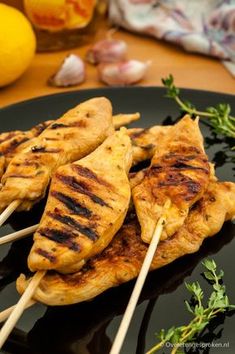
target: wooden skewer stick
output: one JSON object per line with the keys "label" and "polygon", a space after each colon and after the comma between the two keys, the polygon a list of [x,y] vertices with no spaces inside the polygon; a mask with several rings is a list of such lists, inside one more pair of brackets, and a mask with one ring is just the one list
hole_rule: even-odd
{"label": "wooden skewer stick", "polygon": [[6,243],[18,240],[23,238],[35,232],[37,229],[39,225],[40,224],[36,224],[36,225],[31,226],[18,231],[12,233],[5,236],[2,236],[0,239],[0,245],[2,245]]}
{"label": "wooden skewer stick", "polygon": [[[166,221],[166,212],[158,221],[150,244],[144,260],[138,277],[136,282],[125,312],[120,325],[112,347],[110,353],[111,354],[119,354],[121,349],[128,329],[134,312],[141,292],[147,275],[155,253],[158,244],[163,230],[164,225]],[[164,211],[170,207],[170,199],[164,204]]]}
{"label": "wooden skewer stick", "polygon": [[9,206],[4,210],[0,216],[0,226],[4,225],[3,224],[15,210],[20,204],[21,202],[20,200],[16,200],[12,202],[11,202]]}
{"label": "wooden skewer stick", "polygon": [[47,271],[39,271],[37,272],[36,272],[25,291],[18,302],[0,331],[0,349],[1,349],[11,332],[20,317],[27,306],[28,303],[31,299],[35,291],[41,280],[44,276],[46,272]]}
{"label": "wooden skewer stick", "polygon": [[[0,323],[5,322],[15,308],[17,306],[15,305],[12,306],[6,309],[0,313]],[[26,308],[30,307],[36,303],[34,300],[30,300],[27,305]]]}

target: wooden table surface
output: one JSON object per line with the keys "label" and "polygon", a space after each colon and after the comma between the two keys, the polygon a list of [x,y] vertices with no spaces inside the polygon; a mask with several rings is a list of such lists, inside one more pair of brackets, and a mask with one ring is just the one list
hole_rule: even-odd
{"label": "wooden table surface", "polygon": [[[228,93],[235,93],[235,80],[218,60],[204,56],[186,53],[182,49],[170,44],[146,37],[143,37],[123,31],[118,31],[114,37],[122,39],[126,41],[129,47],[129,57],[142,60],[151,60],[152,64],[145,79],[141,83],[141,85],[161,85],[161,78],[166,76],[170,73],[174,74],[176,85],[180,87],[192,88],[216,91]],[[96,67],[87,64],[87,79],[82,85],[67,89],[50,87],[46,84],[48,77],[54,73],[63,59],[67,54],[72,52],[78,54],[83,58],[88,47],[87,45],[73,50],[53,53],[41,53],[36,55],[30,67],[20,79],[10,86],[0,89],[0,107],[24,100],[34,97],[50,94],[57,92],[95,87],[101,87],[104,85],[98,81]],[[104,37],[107,26],[103,26],[98,32],[94,41]]]}

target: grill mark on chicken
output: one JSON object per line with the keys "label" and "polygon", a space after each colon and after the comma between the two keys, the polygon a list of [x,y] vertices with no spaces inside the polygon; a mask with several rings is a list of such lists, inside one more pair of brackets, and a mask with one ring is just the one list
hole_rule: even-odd
{"label": "grill mark on chicken", "polygon": [[80,121],[72,123],[72,124],[55,123],[51,125],[50,129],[54,130],[62,128],[66,128],[77,127],[86,128],[87,126],[87,122],[84,120],[80,120]]}
{"label": "grill mark on chicken", "polygon": [[46,136],[45,140],[48,141],[59,141],[59,139],[57,138],[47,138]]}
{"label": "grill mark on chicken", "polygon": [[27,137],[25,137],[19,140],[15,139],[10,142],[10,143],[2,152],[3,155],[7,155],[8,154],[14,150],[19,146],[25,142],[29,140],[29,138]]}
{"label": "grill mark on chicken", "polygon": [[7,133],[9,134],[5,133],[0,134],[3,135],[1,134],[6,134],[5,137],[6,138],[0,138],[0,144],[7,141],[8,140],[9,140],[14,137],[18,135],[19,132],[14,132],[14,131],[12,132]]}
{"label": "grill mark on chicken", "polygon": [[178,158],[187,160],[188,157],[190,157],[190,159],[199,157],[197,156],[202,154],[202,151],[198,148],[194,146],[190,145],[188,145],[184,146],[183,143],[180,147],[180,153],[177,153],[177,149],[176,151],[172,151],[164,155],[164,159],[172,159],[170,158],[178,159]]}
{"label": "grill mark on chicken", "polygon": [[16,174],[11,174],[13,175],[9,175],[8,178],[23,178],[24,179],[35,178],[35,175],[26,175],[28,176],[24,175]]}
{"label": "grill mark on chicken", "polygon": [[48,128],[54,130],[56,129],[63,128],[68,128],[69,126],[62,123],[55,123],[51,125],[52,126]]}
{"label": "grill mark on chicken", "polygon": [[107,206],[105,207],[113,208],[107,204],[104,200],[94,194],[90,191],[88,186],[87,183],[80,181],[79,182],[73,177],[56,174],[56,176],[61,182],[80,193],[81,194],[87,195],[93,202],[102,206]]}
{"label": "grill mark on chicken", "polygon": [[38,233],[42,236],[54,241],[65,246],[74,251],[80,251],[80,248],[78,244],[73,240],[74,236],[71,232],[68,232],[60,230],[46,228],[42,228],[38,230]]}
{"label": "grill mark on chicken", "polygon": [[84,216],[88,218],[92,216],[92,211],[87,208],[81,204],[76,200],[62,193],[54,191],[53,192],[52,190],[51,195],[61,202],[70,210],[75,214],[77,215]]}
{"label": "grill mark on chicken", "polygon": [[[173,170],[199,170],[203,171],[207,174],[209,174],[209,170],[203,167],[193,166],[194,165],[189,165],[183,162],[176,161],[175,163],[168,167],[169,171]],[[166,169],[166,166],[162,166],[158,164],[154,164],[156,165],[152,165],[151,168],[156,170],[163,171]]]}
{"label": "grill mark on chicken", "polygon": [[58,153],[62,150],[60,149],[56,149],[50,148],[52,149],[46,149],[46,147],[39,146],[35,146],[31,148],[31,151],[34,153],[40,152],[41,153]]}
{"label": "grill mark on chicken", "polygon": [[172,168],[176,169],[187,170],[187,169],[192,170],[199,170],[203,171],[207,174],[209,174],[209,173],[208,169],[201,167],[189,165],[186,164],[181,162],[176,162],[173,166],[172,164]]}
{"label": "grill mark on chicken", "polygon": [[[167,169],[165,167],[165,169],[161,166],[155,165],[153,169],[147,170],[146,170],[145,174],[151,178],[152,176],[155,177],[158,175],[157,179],[158,179],[155,183],[155,188],[160,187],[158,188],[164,187],[177,186],[181,185],[182,190],[181,194],[178,190],[179,196],[179,197],[184,199],[185,201],[189,201],[193,199],[197,193],[199,193],[202,187],[200,182],[197,181],[192,179],[191,178],[180,173],[176,170],[172,170],[171,168]],[[208,172],[205,168],[206,173]],[[153,193],[154,195],[154,190]]]}
{"label": "grill mark on chicken", "polygon": [[176,161],[183,162],[187,162],[191,160],[198,159],[202,161],[203,162],[207,162],[207,160],[199,149],[196,148],[191,146],[184,147],[183,144],[180,147],[180,153],[176,151],[171,152],[162,156],[162,160],[164,161],[166,160],[168,164],[169,162],[169,160],[172,159],[172,162]]}
{"label": "grill mark on chicken", "polygon": [[178,161],[183,162],[185,162],[196,159],[197,158],[199,157],[195,154],[186,156],[183,156],[179,154],[173,153],[175,154],[171,153],[173,154],[169,154],[165,156],[166,158],[166,159],[170,157],[171,158],[173,157],[174,158]]}
{"label": "grill mark on chicken", "polygon": [[113,189],[113,186],[102,178],[97,176],[94,172],[87,168],[77,164],[73,164],[72,167],[73,171],[77,173],[79,175],[86,178],[94,180],[98,183],[107,187]]}
{"label": "grill mark on chicken", "polygon": [[[170,180],[169,179],[165,182],[159,182],[158,186],[160,187],[173,186],[178,186],[181,182],[181,185],[184,185],[187,189],[187,191],[185,194],[185,190],[181,195],[182,197],[185,201],[189,201],[194,198],[195,194],[199,193],[200,189],[201,191],[201,187],[200,183],[193,181],[182,176],[182,180],[180,180],[180,182],[176,179]],[[186,194],[187,193],[187,196]]]}
{"label": "grill mark on chicken", "polygon": [[87,122],[84,120],[80,120],[80,121],[70,124],[70,127],[75,127],[86,128],[87,126]]}
{"label": "grill mark on chicken", "polygon": [[44,257],[50,261],[52,263],[54,263],[56,261],[56,257],[54,256],[50,253],[40,248],[38,248],[34,251],[38,254]]}
{"label": "grill mark on chicken", "polygon": [[12,166],[17,166],[15,167],[24,166],[34,166],[36,169],[40,167],[40,164],[37,162],[25,160],[26,161],[24,161],[21,163],[16,163],[12,162]]}
{"label": "grill mark on chicken", "polygon": [[94,231],[94,225],[91,227],[82,225],[80,223],[69,216],[64,216],[58,213],[54,213],[48,212],[47,215],[56,220],[62,223],[75,229],[90,239],[90,240],[95,241],[99,238],[98,234]]}

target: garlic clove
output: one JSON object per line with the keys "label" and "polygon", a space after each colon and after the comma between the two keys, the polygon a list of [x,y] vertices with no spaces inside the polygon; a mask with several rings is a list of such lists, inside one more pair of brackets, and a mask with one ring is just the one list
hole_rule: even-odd
{"label": "garlic clove", "polygon": [[90,63],[95,65],[104,62],[115,62],[126,59],[127,49],[127,44],[122,40],[117,40],[110,38],[111,39],[106,39],[99,41],[91,48],[87,51],[86,56],[86,60]]}
{"label": "garlic clove", "polygon": [[66,57],[56,73],[54,75],[49,78],[48,83],[49,85],[59,87],[65,87],[78,85],[85,81],[85,65],[83,61],[79,56],[74,54],[71,54]]}
{"label": "garlic clove", "polygon": [[124,86],[133,84],[138,82],[143,79],[145,75],[150,64],[151,61],[143,62],[136,60],[128,60],[115,63],[103,63],[98,66],[98,72],[100,80],[108,85],[113,86]]}

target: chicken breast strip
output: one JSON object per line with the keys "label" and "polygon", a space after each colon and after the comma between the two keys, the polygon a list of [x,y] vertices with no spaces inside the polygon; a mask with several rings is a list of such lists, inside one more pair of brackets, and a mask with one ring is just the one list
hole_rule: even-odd
{"label": "chicken breast strip", "polygon": [[0,178],[1,178],[5,170],[13,157],[18,153],[24,149],[30,144],[32,139],[38,136],[54,121],[49,120],[38,124],[28,131],[16,131],[5,133],[0,134]]}
{"label": "chicken breast strip", "polygon": [[128,173],[132,163],[132,149],[130,140],[124,128],[105,140],[106,141],[92,153],[86,157],[74,163],[59,168],[53,177],[45,210],[38,229],[34,236],[34,243],[28,259],[29,268],[33,271],[55,269],[63,273],[71,273],[80,269],[89,258],[102,251],[110,242],[115,234],[122,225],[128,209],[131,195],[130,184],[128,178]]}
{"label": "chicken breast strip", "polygon": [[[12,157],[13,158],[16,153],[23,150],[23,148],[27,146],[27,142],[31,139],[38,136],[51,124],[57,122],[54,120],[47,120],[49,121],[42,122],[38,124],[29,130],[27,131],[15,130],[17,131],[6,132],[0,133],[0,158],[4,155],[7,159],[7,165]],[[123,126],[130,124],[130,123],[140,119],[140,114],[138,113],[122,114],[113,115],[113,124],[115,129],[119,129],[122,125]],[[138,128],[132,128],[131,131],[136,131],[134,130]],[[1,167],[0,170],[1,172]]]}
{"label": "chicken breast strip", "polygon": [[[56,121],[51,120],[49,121],[43,122],[37,125],[28,131],[14,131],[0,134],[0,178],[1,178],[11,159],[25,148],[31,143],[30,139],[39,136],[45,128]],[[133,151],[133,164],[134,166],[141,162],[152,158],[158,142],[166,134],[170,127],[168,126],[155,126],[148,128],[134,128],[128,129],[128,134],[131,138]],[[141,114],[137,113],[131,113],[129,114],[121,114],[113,115],[113,123],[115,129],[128,124],[139,119]]]}
{"label": "chicken breast strip", "polygon": [[[138,276],[142,264],[148,248],[148,245],[141,240],[139,227],[135,217],[132,221],[123,226],[111,243],[103,252],[92,259],[77,273],[70,275],[64,275],[56,273],[47,273],[41,282],[34,295],[34,299],[48,305],[67,305],[89,300],[97,296],[108,289],[126,282]],[[151,270],[157,269],[170,263],[176,259],[185,255],[198,251],[204,239],[218,233],[225,221],[231,219],[235,214],[235,184],[227,182],[211,182],[205,195],[193,206],[183,226],[172,237],[160,242],[156,252],[151,266]],[[17,281],[17,290],[22,294],[29,282],[22,274]]]}
{"label": "chicken breast strip", "polygon": [[[10,161],[14,156],[25,148],[31,143],[30,140],[31,139],[38,136],[51,124],[56,121],[49,120],[44,122],[40,123],[28,131],[15,131],[3,133],[0,134],[0,179],[4,172]],[[114,128],[118,129],[122,126],[127,125],[136,120],[140,119],[140,113],[131,113],[129,114],[121,114],[113,115],[113,120]]]}
{"label": "chicken breast strip", "polygon": [[183,224],[190,208],[194,203],[202,197],[208,185],[210,176],[210,168],[207,156],[204,151],[202,135],[199,129],[197,120],[193,121],[189,116],[186,116],[176,124],[169,128],[168,132],[158,143],[149,168],[144,171],[140,171],[134,179],[140,181],[135,184],[132,190],[133,200],[141,227],[141,236],[144,242],[150,243],[156,224],[162,214],[164,205],[167,199],[171,199],[171,206],[167,213],[167,219],[165,228],[162,234],[162,240],[174,234]]}
{"label": "chicken breast strip", "polygon": [[7,207],[13,200],[21,200],[22,202],[17,210],[29,210],[33,204],[37,202],[44,197],[51,177],[54,172],[58,167],[67,163],[75,161],[85,156],[91,152],[96,148],[114,131],[112,119],[112,107],[110,101],[105,98],[101,97],[88,100],[67,112],[59,119],[50,125],[21,152],[12,159],[2,179],[3,186],[0,192],[0,211]]}

